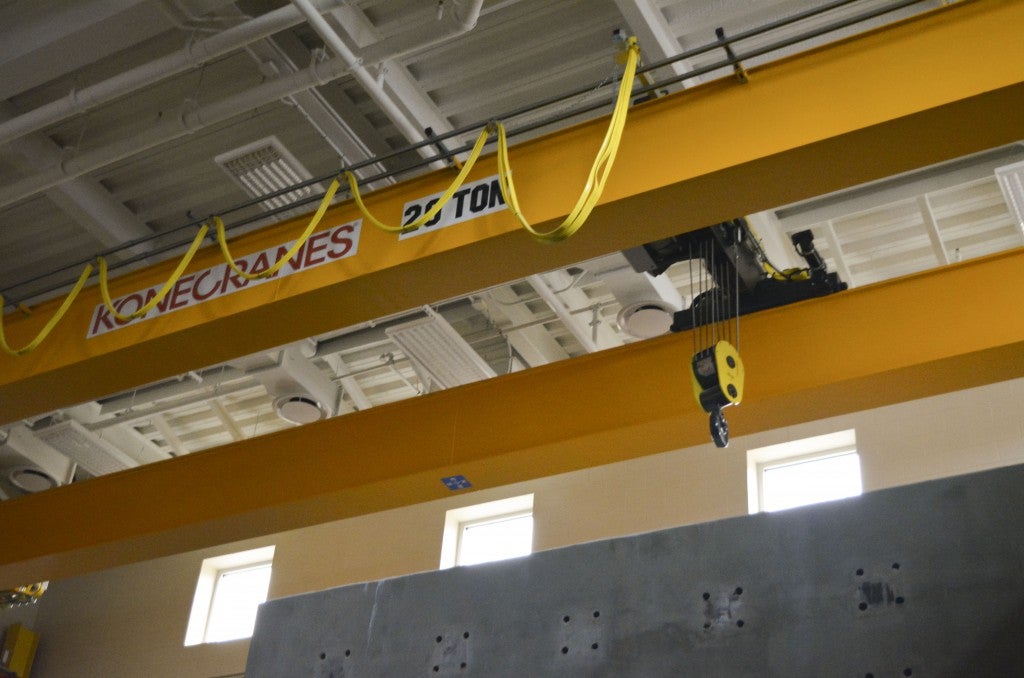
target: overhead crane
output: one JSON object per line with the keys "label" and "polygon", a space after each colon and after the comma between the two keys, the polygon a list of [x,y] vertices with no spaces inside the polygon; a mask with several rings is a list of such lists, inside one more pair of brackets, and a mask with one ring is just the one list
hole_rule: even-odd
{"label": "overhead crane", "polygon": [[[750,71],[748,84],[718,80],[632,109],[620,155],[601,202],[581,233],[559,246],[538,246],[501,212],[405,241],[365,229],[354,256],[86,340],[86,323],[100,299],[91,288],[39,352],[4,361],[0,376],[0,421],[5,423],[274,346],[688,230],[1019,140],[1024,132],[1024,42],[1019,40],[1024,1],[961,3]],[[438,477],[471,473],[476,487],[488,487],[702,443],[707,433],[692,407],[685,369],[689,342],[669,336],[123,472],[0,504],[5,541],[0,560],[0,587],[74,574],[444,496]],[[743,355],[750,375],[744,407],[733,415],[735,431],[758,431],[1024,375],[1024,314],[1009,313],[1024,286],[1024,253],[1017,251],[749,316],[743,329],[753,340]],[[598,119],[515,147],[518,189],[539,225],[558,223],[568,206],[550,172],[584,174],[606,123]],[[403,205],[448,184],[443,171],[376,192],[365,199],[373,212],[399,214]],[[282,244],[298,227],[288,222],[249,235],[232,246],[241,255]],[[117,289],[141,290],[166,278],[170,263],[122,276]],[[42,305],[31,318],[12,319],[7,331],[13,342],[34,333],[53,305]],[[345,202],[328,212],[327,227],[359,218]],[[514,410],[523,421],[508,423],[498,440],[490,423]],[[196,255],[197,268],[210,267],[218,255],[207,248]],[[484,158],[471,180],[494,174],[493,158]],[[627,384],[613,402],[604,394],[607,383]],[[389,424],[397,419],[417,421],[415,432]],[[950,307],[958,308],[958,325],[948,324]],[[958,45],[956,61],[946,58],[950,45]],[[535,415],[558,409],[557,420]],[[805,328],[781,336],[780,327]]]}

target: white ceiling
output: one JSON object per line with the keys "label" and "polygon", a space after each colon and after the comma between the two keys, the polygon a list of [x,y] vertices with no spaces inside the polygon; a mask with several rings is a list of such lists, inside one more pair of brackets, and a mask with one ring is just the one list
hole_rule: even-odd
{"label": "white ceiling", "polygon": [[[301,17],[289,27],[174,74],[60,119],[43,117],[48,109],[91,95],[111,79],[161,58],[215,44],[218,35],[272,12],[292,13],[289,3],[271,0],[16,0],[0,3],[0,133],[30,119],[49,120],[0,143],[0,288],[10,304],[51,297],[76,277],[83,262],[104,251],[115,262],[170,247],[140,264],[171,256],[192,238],[195,221],[252,198],[214,159],[272,135],[312,178],[372,159],[362,176],[388,171],[375,187],[426,171],[407,130],[444,134],[577,89],[585,93],[510,121],[511,129],[559,112],[573,119],[607,113],[606,107],[572,117],[575,107],[607,97],[618,71],[613,30],[637,35],[647,64],[714,42],[718,26],[731,36],[824,4],[800,0],[485,0],[476,28],[461,36],[369,67],[365,83],[348,73],[324,85],[250,104],[233,115],[215,115],[220,105],[336,57]],[[375,407],[444,386],[429,361],[460,359],[466,379],[522,369],[636,340],[616,322],[621,303],[608,279],[627,265],[620,254],[503,285],[363,327],[345,328],[293,347],[201,369],[178,378],[6,427],[7,444],[0,444],[0,497],[23,493],[9,473],[30,466],[62,482],[91,475],[82,461],[89,453],[128,466],[184,454],[294,425],[276,415],[272,400],[284,381],[323,394],[334,414]],[[789,233],[811,227],[830,268],[854,286],[1020,245],[1023,241],[992,172],[1024,159],[1024,149],[1018,146],[925,172],[749,217],[782,267],[800,263],[784,245]],[[432,34],[470,3],[461,1],[434,0],[318,0],[331,27],[356,55],[374,54],[374,43],[410,32]],[[857,0],[735,47],[742,55],[794,34],[875,9],[894,7],[894,0]],[[745,61],[748,67],[945,3],[920,2],[865,22]],[[668,90],[731,74],[731,68],[709,68],[725,55],[719,48],[658,69],[657,79],[705,70]],[[415,358],[392,328],[415,319],[430,322],[432,357]],[[690,298],[688,271],[678,265],[667,273],[684,302]],[[264,204],[233,212],[227,221],[263,224]],[[473,140],[475,129],[446,142],[451,148]],[[380,89],[375,101],[366,86]]]}

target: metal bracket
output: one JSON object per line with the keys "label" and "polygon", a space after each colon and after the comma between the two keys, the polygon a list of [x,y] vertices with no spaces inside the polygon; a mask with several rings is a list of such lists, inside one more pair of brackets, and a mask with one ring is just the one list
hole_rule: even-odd
{"label": "metal bracket", "polygon": [[732,48],[730,43],[727,41],[724,28],[719,27],[715,29],[716,36],[721,43],[731,64],[732,64],[735,78],[741,83],[745,84],[749,82],[749,74],[737,57]]}

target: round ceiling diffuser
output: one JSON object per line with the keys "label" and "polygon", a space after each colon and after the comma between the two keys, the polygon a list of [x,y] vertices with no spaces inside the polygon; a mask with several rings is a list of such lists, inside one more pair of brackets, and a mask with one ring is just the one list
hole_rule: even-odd
{"label": "round ceiling diffuser", "polygon": [[327,416],[327,411],[321,403],[306,395],[288,395],[277,398],[274,402],[274,407],[278,416],[290,422],[298,424],[308,424],[323,419]]}
{"label": "round ceiling diffuser", "polygon": [[29,493],[34,493],[53,488],[59,485],[58,481],[46,472],[34,467],[17,467],[8,472],[8,480],[17,488]]}
{"label": "round ceiling diffuser", "polygon": [[632,336],[644,339],[662,335],[668,332],[673,320],[674,310],[669,305],[656,301],[643,301],[625,306],[620,310],[617,319],[619,324],[622,329]]}

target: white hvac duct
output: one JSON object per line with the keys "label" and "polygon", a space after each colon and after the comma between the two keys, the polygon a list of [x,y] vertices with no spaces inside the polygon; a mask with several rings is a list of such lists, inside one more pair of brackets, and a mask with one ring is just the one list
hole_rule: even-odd
{"label": "white hvac duct", "polygon": [[667,275],[653,276],[632,266],[631,252],[614,254],[603,258],[600,264],[592,269],[593,274],[602,280],[621,306],[616,320],[623,331],[637,338],[649,338],[667,333],[673,321],[673,315],[684,307],[684,301],[679,292]]}
{"label": "white hvac duct", "polygon": [[190,134],[268,103],[334,80],[348,72],[348,65],[342,58],[335,58],[282,77],[214,103],[184,113],[137,136],[119,141],[69,159],[47,171],[11,184],[0,191],[1,208],[118,161]]}
{"label": "white hvac duct", "polygon": [[[225,30],[208,38],[189,43],[184,49],[139,66],[80,90],[74,90],[66,97],[59,99],[0,123],[0,145],[106,103],[158,81],[201,65],[218,57],[302,22],[304,17],[295,7],[287,5]],[[337,4],[342,0],[317,0],[317,4],[325,9]]]}
{"label": "white hvac duct", "polygon": [[[376,89],[375,100],[395,122],[413,142],[424,141],[423,135],[411,125],[405,115],[376,82],[366,69],[366,64],[355,56],[344,44],[319,13],[311,0],[297,0],[324,23],[338,45],[330,45],[341,55],[263,84],[220,101],[185,112],[163,124],[153,126],[146,132],[68,159],[49,170],[13,183],[0,190],[0,209],[78,177],[124,159],[182,137],[269,103],[335,80],[352,71],[372,95]],[[436,168],[443,167],[443,163],[437,162],[431,164]],[[389,55],[389,59],[399,57],[401,53]],[[432,153],[426,149],[421,149],[425,156]],[[411,46],[408,51],[413,51],[420,46]]]}
{"label": "white hvac duct", "polygon": [[667,333],[673,321],[674,313],[683,309],[683,299],[666,274],[655,277],[645,272],[638,273],[628,268],[603,273],[600,276],[622,307],[616,319],[622,330],[637,338],[650,338]]}
{"label": "white hvac duct", "polygon": [[75,465],[69,458],[38,438],[23,424],[18,423],[9,428],[6,436],[0,444],[0,471],[2,479],[23,492],[31,493],[70,482],[75,472]]}
{"label": "white hvac duct", "polygon": [[364,48],[360,55],[362,62],[369,64],[377,63],[395,55],[408,54],[436,45],[468,32],[475,28],[483,5],[483,0],[449,0],[441,6],[441,15],[433,27],[421,25],[385,38]]}
{"label": "white hvac duct", "polygon": [[296,344],[282,348],[273,365],[265,366],[265,356],[258,354],[237,359],[231,363],[233,367],[243,370],[263,384],[273,401],[274,408],[279,417],[296,424],[305,424],[332,416],[336,413],[340,397],[339,387],[310,360],[315,351],[315,346],[311,341],[308,345]]}

